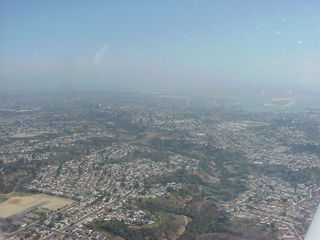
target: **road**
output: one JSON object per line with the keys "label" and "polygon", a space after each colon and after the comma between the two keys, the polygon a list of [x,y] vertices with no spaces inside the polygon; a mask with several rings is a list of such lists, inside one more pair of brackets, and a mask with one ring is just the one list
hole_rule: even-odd
{"label": "road", "polygon": [[66,230],[74,225],[75,225],[87,218],[91,217],[98,213],[100,211],[106,208],[112,204],[116,202],[129,195],[132,191],[129,192],[115,199],[110,201],[105,205],[97,209],[92,212],[85,215],[77,219],[77,220],[70,224],[66,226],[61,229],[57,230],[53,230],[53,232],[47,236],[43,238],[40,239],[44,240],[49,239],[55,235],[55,234],[64,233],[65,233]]}

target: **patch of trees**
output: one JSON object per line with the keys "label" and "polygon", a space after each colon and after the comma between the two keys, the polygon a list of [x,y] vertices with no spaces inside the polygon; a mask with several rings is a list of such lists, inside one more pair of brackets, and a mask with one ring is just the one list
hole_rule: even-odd
{"label": "patch of trees", "polygon": [[162,216],[163,220],[160,225],[158,225],[155,227],[143,227],[140,229],[132,229],[122,221],[116,220],[109,221],[99,220],[95,220],[89,224],[89,228],[92,228],[99,231],[105,231],[114,235],[119,236],[125,239],[136,240],[141,240],[145,239],[152,240],[164,239],[164,237],[172,230],[174,231],[179,227],[174,224],[175,217]]}
{"label": "patch of trees", "polygon": [[181,183],[190,184],[205,185],[206,183],[201,180],[198,175],[192,175],[188,174],[185,170],[181,169],[176,171],[172,174],[168,175],[157,175],[150,177],[145,180],[145,183],[147,187],[153,184],[161,184],[163,185],[170,182],[174,182]]}
{"label": "patch of trees", "polygon": [[291,183],[295,185],[295,184],[304,183],[302,184],[311,183],[319,183],[320,181],[320,169],[318,168],[310,168],[300,169],[296,171],[292,170],[285,166],[281,165],[268,165],[261,167],[257,167],[254,171],[263,173],[264,174],[268,176],[275,177],[279,178],[283,180]]}
{"label": "patch of trees", "polygon": [[320,147],[319,145],[307,144],[292,144],[291,146],[290,144],[291,150],[294,153],[298,153],[305,152],[310,154],[314,154],[320,156]]}
{"label": "patch of trees", "polygon": [[194,236],[205,233],[212,233],[217,232],[222,233],[229,232],[228,228],[230,224],[229,223],[229,219],[226,213],[221,210],[211,201],[205,201],[201,202],[195,201],[191,201],[187,206],[186,211],[186,215],[192,219],[191,223],[187,224],[186,232]]}
{"label": "patch of trees", "polygon": [[167,139],[163,140],[158,138],[152,138],[151,140],[150,138],[149,144],[153,147],[159,150],[166,151],[171,151],[180,153],[186,151],[186,150],[189,151],[189,150],[194,148],[196,145],[187,142],[180,139]]}
{"label": "patch of trees", "polygon": [[4,218],[6,219],[0,218],[0,230],[4,232],[11,232],[16,231],[19,227],[19,225],[13,223],[13,220],[10,218]]}
{"label": "patch of trees", "polygon": [[195,239],[196,235],[204,233],[221,232],[228,232],[229,220],[227,214],[219,209],[212,201],[205,200],[205,195],[197,186],[193,185],[189,185],[186,187],[173,193],[173,195],[190,197],[193,199],[185,204],[176,204],[175,201],[180,198],[175,197],[174,199],[163,197],[158,198],[154,199],[139,199],[136,203],[139,208],[149,211],[153,213],[159,212],[163,212],[178,215],[183,215],[187,216],[193,220],[188,224],[186,228],[186,232],[182,235],[181,239]]}

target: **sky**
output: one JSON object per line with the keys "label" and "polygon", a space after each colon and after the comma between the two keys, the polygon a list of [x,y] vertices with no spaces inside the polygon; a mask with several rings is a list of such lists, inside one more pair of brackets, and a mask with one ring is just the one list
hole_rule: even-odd
{"label": "sky", "polygon": [[131,90],[147,89],[154,90],[168,89],[213,90],[233,89],[237,91],[257,91],[262,94],[278,90],[282,93],[290,93],[303,89],[320,93],[320,0],[270,0],[266,1],[248,0],[163,0],[159,1],[151,0],[27,0],[0,0],[0,90],[46,89],[102,89],[119,88]]}

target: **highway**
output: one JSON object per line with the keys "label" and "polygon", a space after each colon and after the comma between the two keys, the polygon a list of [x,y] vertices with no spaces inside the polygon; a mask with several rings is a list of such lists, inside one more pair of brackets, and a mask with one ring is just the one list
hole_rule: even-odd
{"label": "highway", "polygon": [[55,235],[55,234],[64,233],[66,230],[74,225],[75,225],[87,218],[91,217],[98,213],[100,211],[106,208],[112,204],[116,202],[129,195],[132,191],[129,192],[115,199],[110,201],[105,205],[97,209],[92,212],[85,215],[79,218],[75,221],[59,230],[53,230],[52,233],[47,236],[43,238],[41,238],[42,240],[51,239],[49,238]]}

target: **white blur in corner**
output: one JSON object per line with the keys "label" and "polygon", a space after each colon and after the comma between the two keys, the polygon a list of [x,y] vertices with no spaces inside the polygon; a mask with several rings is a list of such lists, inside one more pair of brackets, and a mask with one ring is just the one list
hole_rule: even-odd
{"label": "white blur in corner", "polygon": [[304,240],[320,240],[320,203],[318,207],[318,208],[309,228],[306,235]]}

